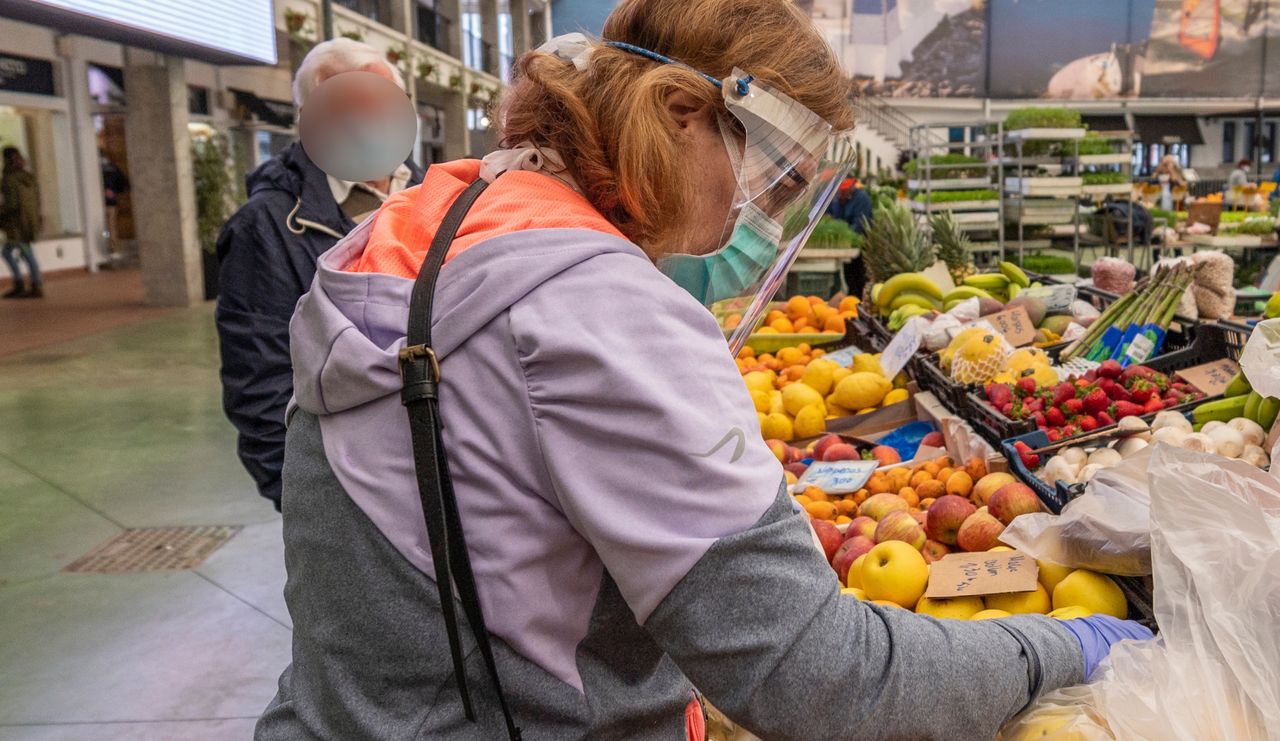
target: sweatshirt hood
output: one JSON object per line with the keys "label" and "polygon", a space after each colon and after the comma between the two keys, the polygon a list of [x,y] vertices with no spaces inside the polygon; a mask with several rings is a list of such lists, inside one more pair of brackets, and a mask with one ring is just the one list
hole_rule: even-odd
{"label": "sweatshirt hood", "polygon": [[[399,260],[413,254],[419,263],[454,197],[440,197],[440,191],[463,190],[478,170],[475,161],[431,167],[425,184],[393,196],[375,216],[365,221],[319,258],[313,288],[300,300],[290,325],[295,401],[303,410],[320,415],[335,414],[401,391],[397,352],[404,346],[411,292],[416,277],[361,270],[360,266],[376,261],[371,245]],[[449,354],[542,283],[569,268],[601,254],[619,252],[649,261],[641,249],[612,231],[586,227],[588,203],[582,198],[578,208],[566,208],[565,193],[568,189],[545,174],[514,171],[499,178],[483,194],[465,220],[437,283],[433,306],[432,347],[446,369]],[[494,219],[495,214],[511,214],[514,218]],[[542,214],[531,220],[521,214]]]}

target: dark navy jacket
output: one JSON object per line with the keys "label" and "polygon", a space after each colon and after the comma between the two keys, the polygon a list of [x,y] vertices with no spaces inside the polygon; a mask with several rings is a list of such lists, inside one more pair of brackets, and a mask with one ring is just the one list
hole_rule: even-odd
{"label": "dark navy jacket", "polygon": [[[356,226],[334,201],[325,174],[312,163],[297,143],[245,177],[249,199],[226,223],[216,244],[220,264],[219,293],[215,315],[220,344],[224,411],[239,433],[237,452],[261,493],[279,507],[285,438],[285,410],[294,390],[289,348],[289,322],[298,300],[311,286],[317,258]],[[423,171],[413,163],[406,162],[413,172],[409,185],[421,184]]]}
{"label": "dark navy jacket", "polygon": [[827,213],[834,218],[845,221],[859,234],[864,232],[864,219],[869,221],[873,214],[873,202],[866,190],[862,188],[855,188],[847,199],[842,199],[839,195],[830,203]]}

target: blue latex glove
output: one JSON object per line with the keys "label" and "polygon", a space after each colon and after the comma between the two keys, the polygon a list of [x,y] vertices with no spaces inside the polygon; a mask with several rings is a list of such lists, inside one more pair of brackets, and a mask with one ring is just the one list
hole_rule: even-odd
{"label": "blue latex glove", "polygon": [[1154,637],[1151,631],[1135,621],[1121,620],[1109,615],[1096,614],[1088,617],[1060,621],[1061,625],[1074,634],[1081,645],[1084,659],[1084,675],[1086,680],[1090,677],[1098,665],[1108,654],[1113,644],[1122,640],[1146,640]]}

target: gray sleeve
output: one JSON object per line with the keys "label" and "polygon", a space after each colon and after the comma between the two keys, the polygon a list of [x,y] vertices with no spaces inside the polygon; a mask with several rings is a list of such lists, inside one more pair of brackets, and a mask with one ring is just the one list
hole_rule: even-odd
{"label": "gray sleeve", "polygon": [[813,547],[803,515],[795,515],[783,493],[753,530],[720,539],[655,610],[645,627],[715,706],[755,734],[767,739],[993,738],[1001,725],[1043,692],[1083,681],[1083,658],[1076,638],[1052,619],[1037,615],[976,622],[938,620],[899,609],[872,605],[840,593],[837,578]]}

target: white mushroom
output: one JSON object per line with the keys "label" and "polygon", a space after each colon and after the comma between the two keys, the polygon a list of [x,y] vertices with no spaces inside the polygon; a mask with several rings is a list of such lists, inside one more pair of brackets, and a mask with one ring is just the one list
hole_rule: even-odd
{"label": "white mushroom", "polygon": [[1269,463],[1269,458],[1265,450],[1259,446],[1255,445],[1246,445],[1240,459],[1245,462],[1260,468],[1266,467]]}
{"label": "white mushroom", "polygon": [[1148,441],[1142,437],[1134,436],[1123,440],[1118,443],[1115,449],[1123,458],[1127,458],[1145,448],[1149,445]]}
{"label": "white mushroom", "polygon": [[1151,434],[1151,428],[1145,420],[1137,416],[1131,416],[1120,419],[1117,426],[1119,431],[1128,437],[1140,438],[1144,440],[1150,440]]}
{"label": "white mushroom", "polygon": [[1226,426],[1226,423],[1216,420],[1211,420],[1211,421],[1204,423],[1199,431],[1204,434],[1210,434],[1217,429]]}
{"label": "white mushroom", "polygon": [[1079,478],[1079,483],[1087,483],[1093,478],[1096,473],[1104,469],[1105,466],[1094,464],[1089,464],[1084,467],[1081,472]]}
{"label": "white mushroom", "polygon": [[1175,427],[1188,433],[1192,433],[1192,423],[1181,413],[1170,410],[1166,410],[1158,413],[1151,425],[1151,429],[1153,433],[1165,428],[1171,427]]}
{"label": "white mushroom", "polygon": [[1060,457],[1071,463],[1077,471],[1085,465],[1088,457],[1083,449],[1076,447],[1069,447],[1059,451],[1056,457]]}
{"label": "white mushroom", "polygon": [[1266,439],[1266,431],[1256,422],[1244,417],[1240,417],[1227,422],[1228,426],[1240,432],[1245,442],[1246,446],[1256,446],[1260,447]]}
{"label": "white mushroom", "polygon": [[1079,468],[1066,459],[1061,455],[1056,455],[1048,461],[1040,473],[1040,478],[1050,485],[1059,480],[1069,483],[1073,483],[1077,481]]}
{"label": "white mushroom", "polygon": [[1212,439],[1216,453],[1229,458],[1238,458],[1243,453],[1245,442],[1240,432],[1224,424],[1221,424],[1206,434]]}
{"label": "white mushroom", "polygon": [[1088,465],[1094,465],[1104,467],[1108,467],[1116,465],[1120,463],[1122,459],[1122,454],[1116,450],[1111,448],[1102,448],[1090,454],[1088,458]]}
{"label": "white mushroom", "polygon": [[1210,453],[1216,453],[1216,447],[1213,440],[1210,436],[1203,433],[1192,432],[1184,437],[1181,443],[1182,448],[1195,451]]}
{"label": "white mushroom", "polygon": [[1181,447],[1184,440],[1189,433],[1180,427],[1174,426],[1167,426],[1155,430],[1152,434],[1151,444],[1162,442],[1175,447]]}

